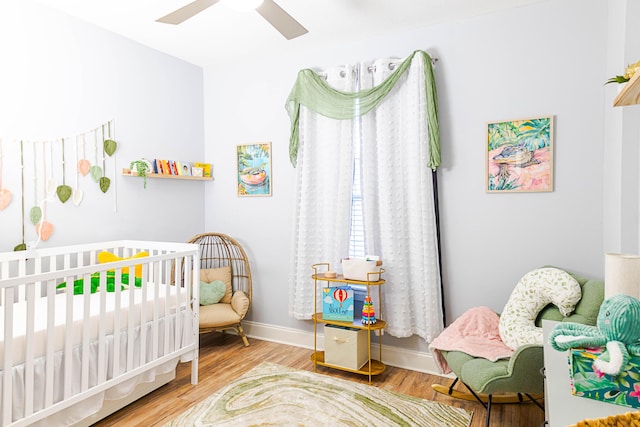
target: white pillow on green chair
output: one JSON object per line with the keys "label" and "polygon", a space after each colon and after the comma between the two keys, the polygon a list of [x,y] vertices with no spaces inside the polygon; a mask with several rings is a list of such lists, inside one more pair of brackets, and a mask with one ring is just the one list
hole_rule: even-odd
{"label": "white pillow on green chair", "polygon": [[556,268],[546,267],[531,271],[523,276],[515,287],[500,316],[499,325],[500,337],[505,344],[515,350],[519,346],[527,344],[543,344],[542,328],[536,327],[535,320],[542,309],[550,303],[556,305],[564,317],[570,315],[581,298],[581,288],[578,282],[566,272]]}

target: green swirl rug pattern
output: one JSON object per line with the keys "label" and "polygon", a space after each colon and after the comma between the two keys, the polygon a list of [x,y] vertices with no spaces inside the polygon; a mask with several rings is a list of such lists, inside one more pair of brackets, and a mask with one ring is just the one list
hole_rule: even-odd
{"label": "green swirl rug pattern", "polygon": [[311,372],[293,369],[270,363],[264,362],[203,401],[195,405],[165,426],[224,426],[236,427],[259,426],[366,426],[370,427],[409,426],[434,427],[469,427],[473,413],[466,410],[397,393],[364,384],[355,383]]}

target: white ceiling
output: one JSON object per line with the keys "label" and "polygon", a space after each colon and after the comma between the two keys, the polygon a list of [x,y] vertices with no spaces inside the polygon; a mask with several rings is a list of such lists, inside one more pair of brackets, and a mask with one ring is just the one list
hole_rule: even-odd
{"label": "white ceiling", "polygon": [[293,49],[298,50],[325,43],[335,43],[340,40],[366,38],[404,29],[426,26],[473,17],[503,9],[518,7],[546,0],[275,0],[279,5],[310,31],[306,35],[288,41],[255,11],[237,12],[229,9],[221,4],[216,4],[192,18],[176,26],[159,23],[155,20],[187,4],[192,0],[37,0],[38,2],[192,63],[204,67],[222,63],[241,56],[259,54],[263,55],[274,54]]}

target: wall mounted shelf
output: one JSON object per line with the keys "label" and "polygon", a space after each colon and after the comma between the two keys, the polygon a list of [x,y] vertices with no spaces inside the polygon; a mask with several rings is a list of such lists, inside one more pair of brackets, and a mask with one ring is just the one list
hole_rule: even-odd
{"label": "wall mounted shelf", "polygon": [[[183,176],[185,175],[170,175],[151,173],[146,174],[146,178],[174,179],[179,180],[203,181],[213,181],[213,177]],[[141,178],[143,177],[136,174],[122,172],[122,173],[123,176]]]}
{"label": "wall mounted shelf", "polygon": [[626,106],[640,104],[640,72],[636,72],[633,76],[624,86],[615,98],[613,103],[614,107],[622,106]]}

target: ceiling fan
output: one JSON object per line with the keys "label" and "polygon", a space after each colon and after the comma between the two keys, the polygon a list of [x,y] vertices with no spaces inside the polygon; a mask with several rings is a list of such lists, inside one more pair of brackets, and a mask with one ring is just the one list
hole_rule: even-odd
{"label": "ceiling fan", "polygon": [[[258,0],[253,8],[288,40],[298,37],[308,32],[307,30],[282,8],[272,0]],[[238,0],[196,0],[171,13],[156,20],[158,22],[176,25],[194,16],[219,2],[224,2],[231,3]]]}

